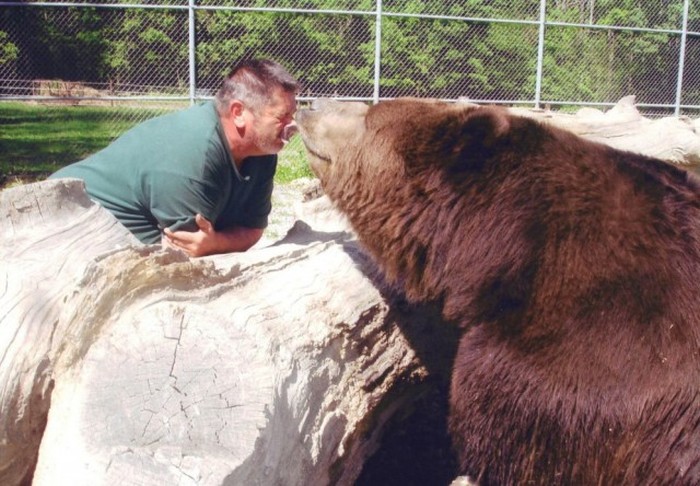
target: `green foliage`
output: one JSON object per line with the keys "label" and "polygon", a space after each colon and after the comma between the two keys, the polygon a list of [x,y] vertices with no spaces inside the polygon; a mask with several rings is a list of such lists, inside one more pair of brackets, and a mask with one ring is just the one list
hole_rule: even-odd
{"label": "green foliage", "polygon": [[187,39],[188,39],[186,18],[180,12],[164,10],[130,9],[121,11],[118,16],[113,15],[109,16],[108,28],[103,31],[107,38],[108,48],[104,59],[108,69],[104,71],[103,76],[108,78],[111,84],[128,83],[155,86],[167,93],[168,89],[178,91],[182,94],[187,92],[185,87],[189,81]]}
{"label": "green foliage", "polygon": [[16,17],[10,19],[16,22],[15,27],[26,36],[23,44],[17,43],[20,50],[20,58],[25,58],[31,70],[43,73],[41,77],[50,79],[77,80],[85,76],[92,77],[97,76],[104,61],[105,40],[101,36],[103,25],[101,15],[93,8],[82,8],[70,7],[61,10],[55,9],[18,10]]}
{"label": "green foliage", "polygon": [[197,17],[197,35],[196,52],[198,68],[198,85],[212,89],[218,86],[222,77],[230,70],[233,62],[238,59],[254,57],[270,57],[285,65],[292,73],[302,81],[305,88],[312,92],[318,92],[324,87],[330,86],[339,91],[350,89],[354,86],[371,86],[372,76],[369,68],[372,64],[374,39],[366,18],[354,15],[314,15],[266,12],[203,11]]}
{"label": "green foliage", "polygon": [[[474,99],[529,100],[534,98],[539,25],[490,21],[496,19],[537,21],[540,14],[540,0],[384,0],[381,35],[381,97],[409,95],[448,98],[467,96]],[[145,8],[103,9],[89,6],[18,8],[0,10],[3,28],[0,32],[0,66],[11,66],[18,79],[58,79],[102,83],[129,91],[133,85],[155,94],[186,94],[189,80],[188,47],[188,13],[185,9]],[[199,9],[195,11],[197,87],[212,94],[237,60],[255,56],[270,57],[284,64],[301,82],[307,95],[370,95],[374,83],[376,0],[274,0],[199,0],[199,6],[260,8],[264,10]],[[674,88],[679,46],[678,34],[585,28],[546,24],[542,100],[611,101],[634,91],[640,101],[667,101]],[[667,29],[679,29],[684,0],[641,2],[637,0],[547,0],[545,19],[550,22]],[[685,82],[690,97],[698,98],[700,73],[687,68]],[[354,13],[298,13],[270,11],[270,7],[358,11]],[[688,66],[697,59],[696,35],[688,45]],[[700,25],[700,8],[691,7],[691,31]],[[433,15],[448,15],[449,19],[435,19]]]}
{"label": "green foliage", "polygon": [[9,41],[8,34],[5,32],[0,30],[0,66],[7,63],[13,62],[17,60],[19,56],[19,48],[13,43]]}

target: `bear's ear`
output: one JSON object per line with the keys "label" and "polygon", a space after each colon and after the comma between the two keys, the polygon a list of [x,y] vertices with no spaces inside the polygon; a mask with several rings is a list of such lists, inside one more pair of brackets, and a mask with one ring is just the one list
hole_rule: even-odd
{"label": "bear's ear", "polygon": [[439,110],[432,110],[417,124],[412,124],[415,129],[412,140],[408,141],[410,134],[406,134],[403,146],[403,154],[408,174],[428,169],[434,170],[440,166],[450,177],[480,172],[494,155],[510,129],[510,117],[504,109],[492,107],[452,107],[444,106]]}

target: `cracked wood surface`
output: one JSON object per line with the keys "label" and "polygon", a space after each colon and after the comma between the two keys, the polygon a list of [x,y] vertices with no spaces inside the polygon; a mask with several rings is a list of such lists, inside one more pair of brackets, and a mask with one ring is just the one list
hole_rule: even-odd
{"label": "cracked wood surface", "polygon": [[74,283],[83,273],[93,258],[122,246],[138,243],[136,239],[109,214],[92,203],[77,182],[67,184],[60,181],[9,188],[0,192],[0,210],[3,223],[0,227],[0,352],[0,484],[15,484],[31,471],[49,404],[52,373],[49,352],[56,337],[54,333],[62,300],[70,293]]}
{"label": "cracked wood surface", "polygon": [[79,182],[63,180],[33,184],[2,192],[3,229],[0,346],[0,483],[11,485],[33,476],[34,485],[165,484],[351,484],[376,446],[384,421],[414,393],[410,383],[421,381],[427,373],[401,328],[429,317],[393,309],[373,274],[373,267],[346,230],[316,231],[300,222],[282,242],[242,254],[190,259],[177,252],[140,244],[106,212],[88,200]]}

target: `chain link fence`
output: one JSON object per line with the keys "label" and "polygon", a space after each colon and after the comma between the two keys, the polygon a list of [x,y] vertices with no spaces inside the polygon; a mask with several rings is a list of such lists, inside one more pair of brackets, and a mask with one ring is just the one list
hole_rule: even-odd
{"label": "chain link fence", "polygon": [[372,101],[403,96],[433,97],[448,100],[467,98],[475,102],[540,107],[610,106],[626,95],[635,94],[640,111],[650,116],[674,114],[696,117],[700,111],[700,0],[664,0],[641,2],[634,0],[160,0],[67,2],[46,0],[0,3],[0,99],[85,106],[130,107],[135,121],[152,115],[154,111],[181,107],[211,97],[235,61],[248,57],[269,57],[285,65],[302,83],[301,101],[323,96]]}

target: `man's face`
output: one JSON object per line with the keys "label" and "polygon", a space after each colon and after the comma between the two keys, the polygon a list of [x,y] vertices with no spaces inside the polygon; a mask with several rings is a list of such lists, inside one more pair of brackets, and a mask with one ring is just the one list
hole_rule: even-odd
{"label": "man's face", "polygon": [[255,112],[250,112],[249,126],[251,140],[259,155],[276,154],[282,149],[287,141],[285,138],[288,132],[284,128],[293,122],[296,109],[296,101],[294,93],[289,93],[279,88],[274,91],[268,104]]}

